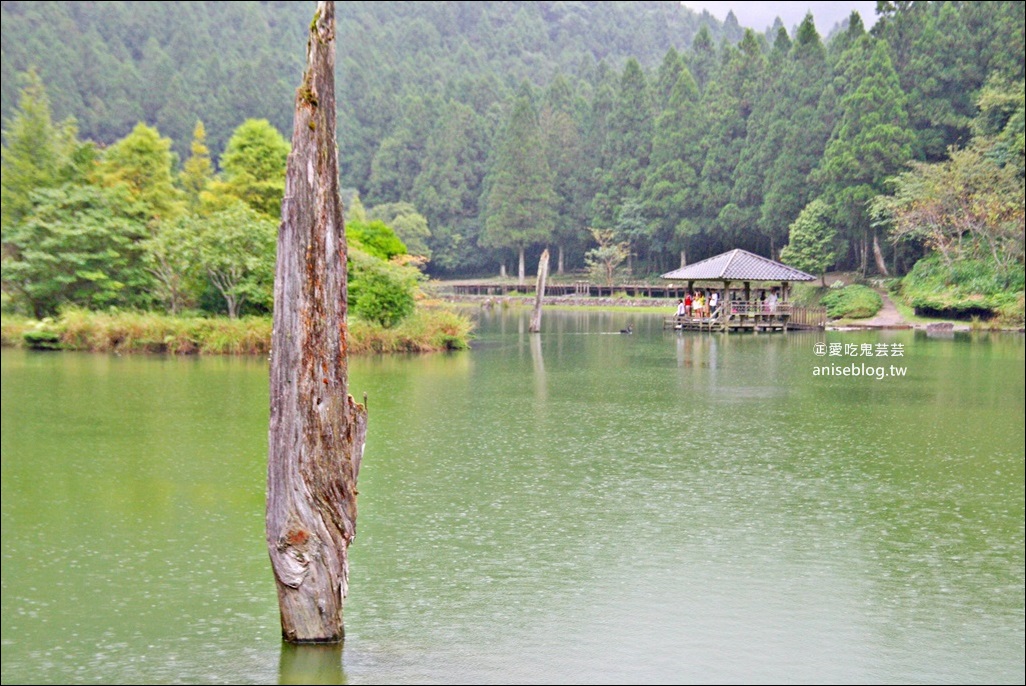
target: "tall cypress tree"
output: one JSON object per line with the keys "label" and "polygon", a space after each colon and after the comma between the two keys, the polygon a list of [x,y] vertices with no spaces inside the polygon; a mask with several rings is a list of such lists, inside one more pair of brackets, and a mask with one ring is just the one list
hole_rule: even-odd
{"label": "tall cypress tree", "polygon": [[67,180],[78,148],[76,124],[70,119],[59,125],[53,122],[49,96],[38,73],[33,69],[22,76],[24,85],[20,92],[18,106],[4,126],[0,182],[2,190],[2,225],[5,230],[22,219],[32,208],[30,194],[34,191],[57,186]]}
{"label": "tall cypress tree", "polygon": [[557,199],[553,189],[553,177],[547,161],[544,141],[537,117],[528,95],[524,93],[517,97],[505,127],[497,142],[494,160],[489,174],[487,195],[485,199],[485,219],[481,242],[485,247],[514,249],[519,255],[519,283],[525,283],[525,248],[551,240],[555,222],[555,207]]}
{"label": "tall cypress tree", "polygon": [[726,60],[723,69],[704,94],[702,106],[706,117],[705,135],[703,139],[706,154],[701,176],[701,192],[705,221],[711,224],[722,241],[732,244],[747,237],[749,219],[731,200],[735,170],[740,160],[746,137],[748,121],[753,111],[766,62],[754,32],[747,30],[738,48],[729,48],[724,56]]}
{"label": "tall cypress tree", "polygon": [[213,180],[213,166],[206,142],[206,130],[202,121],[197,121],[193,133],[190,156],[185,162],[179,177],[179,181],[185,192],[189,206],[194,209],[198,206],[200,199],[200,194],[207,189],[208,184]]}
{"label": "tall cypress tree", "polygon": [[653,88],[653,104],[657,117],[668,105],[674,88],[682,71],[686,67],[683,59],[677,51],[671,47],[667,52],[657,72]]}
{"label": "tall cypress tree", "polygon": [[585,179],[586,183],[585,196],[589,198],[588,213],[593,224],[602,228],[610,228],[609,224],[600,224],[596,218],[603,216],[612,216],[612,210],[605,207],[605,198],[597,192],[603,179],[604,170],[609,167],[610,161],[604,157],[608,149],[606,142],[609,135],[609,121],[615,97],[615,81],[603,62],[599,64],[594,88],[594,93],[582,127],[583,150],[586,168]]}
{"label": "tall cypress tree", "polygon": [[465,104],[450,102],[427,141],[419,173],[414,180],[410,196],[414,205],[427,219],[432,232],[431,245],[435,260],[442,269],[453,270],[466,266],[484,266],[472,264],[478,235],[479,199],[487,163],[487,139],[484,120]]}
{"label": "tall cypress tree", "polygon": [[698,191],[699,181],[698,172],[702,166],[701,129],[698,87],[689,70],[683,66],[667,106],[656,121],[652,153],[652,171],[647,177],[642,192],[645,214],[651,219],[653,231],[652,239],[663,251],[678,250],[682,266],[687,260],[687,253],[692,250],[703,226],[699,219],[701,208]]}
{"label": "tall cypress tree", "polygon": [[[789,79],[794,77],[788,70],[788,58],[792,45],[786,30],[780,28],[777,32],[768,60],[767,69],[760,75],[761,83],[754,97],[752,112],[747,124],[744,146],[734,173],[731,195],[732,213],[746,227],[752,228],[756,226],[763,201],[765,183],[770,168],[781,153],[782,142],[789,124],[786,118],[780,118],[781,111],[789,107]],[[746,245],[756,247],[753,243],[757,239],[753,232],[747,230]]]}
{"label": "tall cypress tree", "polygon": [[603,201],[596,203],[597,213],[595,223],[602,226],[611,226],[615,221],[618,210],[625,200],[637,196],[644,182],[649,167],[652,141],[653,119],[650,91],[644,74],[637,60],[629,59],[626,63],[608,120],[608,127],[598,191]]}
{"label": "tall cypress tree", "polygon": [[885,43],[867,34],[853,44],[844,60],[848,89],[839,101],[840,115],[814,177],[823,184],[824,197],[830,206],[836,224],[855,251],[853,256],[861,271],[866,272],[869,252],[875,237],[870,222],[867,204],[874,196],[883,192],[885,180],[899,171],[903,164],[911,158],[913,134],[908,125],[904,94],[901,89]]}
{"label": "tall cypress tree", "polygon": [[391,134],[383,136],[373,155],[369,177],[363,185],[356,179],[357,187],[368,187],[367,202],[373,205],[389,202],[405,201],[409,199],[415,182],[422,169],[426,153],[425,148],[437,123],[445,117],[445,105],[439,97],[431,95],[425,97],[408,95],[400,98],[399,108],[401,112],[394,123]]}
{"label": "tall cypress tree", "polygon": [[545,142],[547,160],[554,179],[554,188],[557,198],[556,212],[559,219],[556,225],[553,236],[558,248],[557,273],[564,273],[567,248],[583,243],[587,225],[587,199],[584,194],[587,189],[584,145],[578,120],[574,110],[575,103],[567,79],[560,74],[549,87],[539,117],[539,122]]}
{"label": "tall cypress tree", "polygon": [[688,60],[688,66],[694,77],[700,91],[704,93],[708,84],[713,78],[717,69],[718,60],[714,43],[707,26],[703,25],[695,37]]}
{"label": "tall cypress tree", "polygon": [[821,158],[830,132],[823,112],[819,107],[829,76],[825,50],[810,14],[806,16],[797,33],[794,43],[783,68],[784,80],[782,96],[773,111],[772,119],[779,123],[781,134],[775,154],[766,168],[762,193],[762,203],[758,224],[761,232],[769,238],[771,251],[777,252],[786,241],[788,229],[812,197],[808,176]]}
{"label": "tall cypress tree", "polygon": [[998,2],[980,3],[965,2],[911,3],[888,3],[873,32],[887,41],[894,66],[902,88],[908,95],[908,110],[910,125],[917,133],[916,157],[932,161],[946,159],[949,145],[964,145],[970,136],[969,125],[975,113],[975,100],[991,71],[1003,71],[1006,77],[1018,80],[1023,78],[1023,3]]}

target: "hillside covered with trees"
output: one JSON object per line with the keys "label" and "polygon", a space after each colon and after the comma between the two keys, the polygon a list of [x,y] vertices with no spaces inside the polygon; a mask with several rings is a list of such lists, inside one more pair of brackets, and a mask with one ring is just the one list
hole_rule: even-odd
{"label": "hillside covered with trees", "polygon": [[[339,8],[339,144],[353,236],[365,244],[365,270],[409,284],[412,268],[437,276],[492,274],[506,268],[522,273],[547,246],[557,255],[557,272],[584,268],[597,250],[616,245],[634,276],[649,276],[738,246],[816,271],[838,268],[888,275],[917,274],[920,292],[929,281],[950,292],[957,265],[976,264],[971,279],[998,293],[1023,290],[1024,8],[1020,2],[881,2],[872,32],[855,13],[843,27],[819,27],[811,15],[797,28],[778,25],[763,33],[694,13],[674,2],[353,2]],[[3,2],[3,225],[5,306],[41,314],[64,305],[199,308],[235,314],[269,308],[267,281],[295,96],[312,2],[150,3]],[[935,287],[925,297],[923,309],[952,309]],[[980,309],[1016,308],[1000,298]]]}

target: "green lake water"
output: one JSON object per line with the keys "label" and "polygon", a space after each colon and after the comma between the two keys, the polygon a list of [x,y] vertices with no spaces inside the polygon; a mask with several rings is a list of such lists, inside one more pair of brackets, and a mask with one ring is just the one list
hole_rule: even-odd
{"label": "green lake water", "polygon": [[[186,358],[2,351],[2,683],[871,683],[1022,684],[1026,678],[1024,511],[1024,340],[1020,334],[967,334],[935,339],[912,331],[721,335],[664,331],[659,315],[546,312],[541,335],[526,334],[529,312],[481,312],[475,349],[453,354],[353,358],[350,390],[369,396],[369,437],[360,478],[358,535],[352,548],[344,646],[292,648],[280,642],[277,602],[263,534],[268,418],[268,362],[260,358]],[[633,322],[634,335],[616,333]]]}

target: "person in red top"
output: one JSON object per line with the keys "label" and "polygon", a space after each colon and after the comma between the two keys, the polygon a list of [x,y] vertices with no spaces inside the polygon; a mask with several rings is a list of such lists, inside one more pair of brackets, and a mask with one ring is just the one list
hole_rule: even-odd
{"label": "person in red top", "polygon": [[685,312],[685,316],[691,316],[693,301],[692,295],[689,291],[685,296],[684,301]]}

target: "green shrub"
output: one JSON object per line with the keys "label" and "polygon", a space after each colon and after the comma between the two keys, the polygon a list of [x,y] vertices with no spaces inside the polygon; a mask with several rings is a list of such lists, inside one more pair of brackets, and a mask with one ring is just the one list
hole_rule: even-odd
{"label": "green shrub", "polygon": [[38,350],[58,350],[62,348],[60,336],[58,332],[44,328],[39,328],[26,331],[22,334],[26,345],[30,348]]}
{"label": "green shrub", "polygon": [[466,316],[445,308],[420,307],[394,328],[386,328],[377,323],[358,319],[351,322],[349,348],[354,354],[369,353],[408,353],[466,349],[471,335],[473,324]]}
{"label": "green shrub", "polygon": [[933,255],[919,261],[901,282],[900,297],[919,314],[949,316],[969,319],[974,316],[996,316],[1010,323],[1020,323],[1023,319],[1023,294],[1026,283],[1026,271],[1021,263],[1007,273],[1000,272],[988,263],[978,260],[959,260],[949,265],[944,263],[939,256]]}
{"label": "green shrub", "polygon": [[827,309],[828,316],[835,319],[840,318],[858,319],[873,317],[882,308],[882,299],[878,293],[871,288],[861,285],[851,285],[838,289],[830,289],[828,293],[822,297],[821,302]]}
{"label": "green shrub", "polygon": [[383,262],[372,257],[353,252],[350,264],[348,292],[350,311],[358,318],[389,328],[393,327],[412,313],[415,306],[414,294],[416,289],[416,270]]}
{"label": "green shrub", "polygon": [[391,228],[381,221],[362,222],[358,221],[347,222],[346,229],[347,239],[367,253],[381,260],[386,262],[396,256],[403,255],[407,252],[406,247]]}

